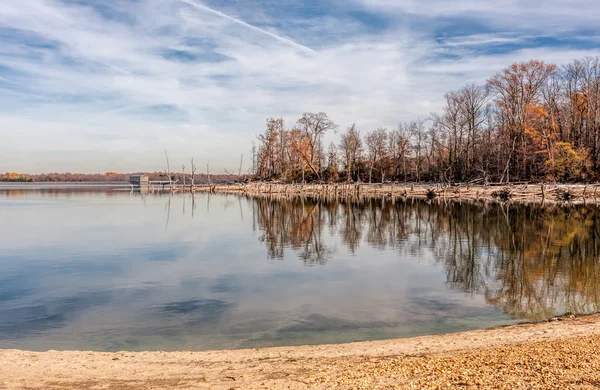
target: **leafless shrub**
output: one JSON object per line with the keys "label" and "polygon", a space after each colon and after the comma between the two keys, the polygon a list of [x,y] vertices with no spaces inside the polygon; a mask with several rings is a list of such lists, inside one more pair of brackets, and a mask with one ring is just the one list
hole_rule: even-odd
{"label": "leafless shrub", "polygon": [[426,195],[427,199],[432,200],[436,198],[437,196],[437,194],[434,189],[428,189]]}
{"label": "leafless shrub", "polygon": [[513,196],[512,192],[509,188],[504,188],[497,191],[492,192],[491,196],[495,199],[499,200],[503,202],[507,202],[510,201]]}

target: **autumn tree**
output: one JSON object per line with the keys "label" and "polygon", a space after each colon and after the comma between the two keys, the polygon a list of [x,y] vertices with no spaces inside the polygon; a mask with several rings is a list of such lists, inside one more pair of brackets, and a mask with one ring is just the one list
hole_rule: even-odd
{"label": "autumn tree", "polygon": [[587,151],[581,148],[577,151],[570,142],[558,142],[552,145],[552,149],[550,151],[551,157],[546,160],[545,164],[551,179],[564,182],[581,179],[586,169],[586,165],[588,161]]}
{"label": "autumn tree", "polygon": [[561,67],[539,61],[515,63],[490,78],[485,85],[470,84],[444,95],[443,108],[426,119],[409,122],[389,131],[382,128],[369,133],[363,138],[354,123],[341,134],[337,148],[325,146],[325,135],[338,127],[325,113],[304,113],[293,128],[286,129],[282,119],[268,119],[266,132],[258,137],[260,142],[252,161],[257,177],[287,181],[302,180],[336,180],[337,162],[342,170],[339,179],[349,182],[387,180],[419,181],[496,182],[551,180],[600,180],[600,57],[577,60]]}
{"label": "autumn tree", "polygon": [[538,115],[536,108],[540,103],[540,93],[546,81],[557,70],[555,65],[533,60],[528,62],[516,63],[489,79],[487,84],[492,92],[496,95],[496,103],[499,108],[502,119],[502,125],[500,131],[507,151],[506,164],[502,177],[509,181],[512,160],[514,160],[514,171],[519,179],[526,177],[528,166],[529,156],[527,152],[527,135],[537,130],[530,125],[538,121],[531,115]]}
{"label": "autumn tree", "polygon": [[0,177],[0,181],[9,182],[31,182],[32,180],[31,178],[25,175],[14,172],[8,172],[1,176]]}
{"label": "autumn tree", "polygon": [[307,143],[308,148],[304,154],[306,162],[314,173],[319,177],[321,156],[319,153],[319,146],[322,140],[322,137],[330,130],[334,130],[338,127],[324,112],[314,113],[307,112],[303,114],[301,118],[297,121],[296,128],[302,132]]}

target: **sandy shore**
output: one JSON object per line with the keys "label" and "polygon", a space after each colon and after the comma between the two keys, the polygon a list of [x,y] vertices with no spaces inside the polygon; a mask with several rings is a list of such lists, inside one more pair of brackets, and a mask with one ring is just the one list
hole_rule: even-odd
{"label": "sandy shore", "polygon": [[31,352],[15,350],[0,350],[0,389],[283,389],[329,389],[458,388],[523,388],[590,389],[600,387],[600,314],[591,316],[567,317],[543,323],[518,325],[478,331],[403,339],[343,344],[228,351],[188,352],[127,352],[107,353],[76,351]]}

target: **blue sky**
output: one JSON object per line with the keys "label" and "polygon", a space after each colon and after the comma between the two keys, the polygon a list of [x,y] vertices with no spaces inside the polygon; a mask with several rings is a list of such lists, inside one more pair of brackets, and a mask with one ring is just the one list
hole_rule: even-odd
{"label": "blue sky", "polygon": [[325,111],[342,129],[355,121],[363,132],[427,116],[441,106],[444,93],[470,82],[482,82],[512,62],[536,59],[563,64],[577,58],[600,55],[600,3],[580,0],[519,1],[381,0],[313,1],[287,0],[4,0],[0,2],[0,135],[3,145],[0,157],[0,171],[40,172],[57,171],[86,172],[163,170],[164,148],[169,151],[173,164],[187,164],[192,156],[202,164],[209,161],[213,172],[236,169],[242,153],[248,166],[250,144],[263,129],[267,116],[283,116],[290,126],[305,111]]}

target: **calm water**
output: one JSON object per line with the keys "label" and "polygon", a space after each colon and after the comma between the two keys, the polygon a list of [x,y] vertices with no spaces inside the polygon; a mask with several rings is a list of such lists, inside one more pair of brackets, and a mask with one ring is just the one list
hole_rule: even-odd
{"label": "calm water", "polygon": [[0,189],[0,348],[125,350],[180,349],[193,350],[343,342],[437,333],[487,327],[522,320],[540,319],[566,312],[600,311],[600,211],[597,207],[551,208],[415,201],[369,200],[350,202],[318,202],[310,199],[274,200],[208,194],[142,195],[120,190],[92,188]]}

